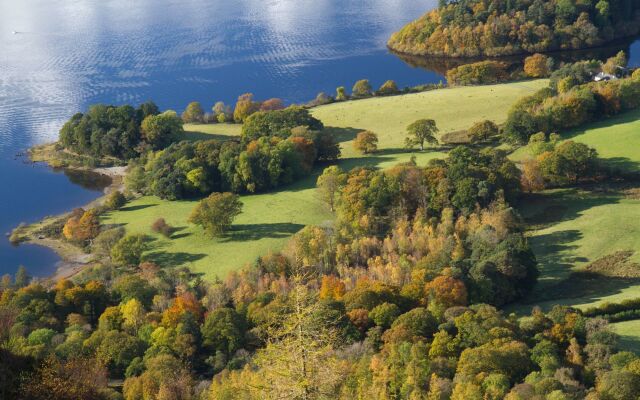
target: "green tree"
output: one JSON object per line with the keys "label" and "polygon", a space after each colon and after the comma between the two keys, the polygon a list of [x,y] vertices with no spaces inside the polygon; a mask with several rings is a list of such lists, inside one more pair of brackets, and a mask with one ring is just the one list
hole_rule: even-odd
{"label": "green tree", "polygon": [[16,288],[22,288],[27,286],[30,282],[31,278],[28,273],[26,268],[24,266],[20,265],[15,275],[15,280],[14,280]]}
{"label": "green tree", "polygon": [[476,143],[485,141],[499,134],[499,127],[493,122],[488,120],[484,120],[476,123],[469,128],[467,132],[469,136],[472,143]]}
{"label": "green tree", "polygon": [[199,123],[203,122],[204,112],[202,107],[199,102],[194,101],[188,104],[185,110],[182,115],[182,120],[186,123]]}
{"label": "green tree", "polygon": [[212,193],[208,198],[201,200],[192,212],[189,218],[189,222],[202,226],[207,233],[213,237],[221,235],[230,228],[235,217],[241,213],[243,205],[238,196],[232,193]]}
{"label": "green tree", "polygon": [[342,186],[346,183],[347,175],[337,166],[331,166],[324,169],[323,173],[317,178],[317,185],[321,199],[328,204],[331,211],[334,211],[336,198]]}
{"label": "green tree", "polygon": [[218,351],[222,352],[227,356],[232,355],[244,345],[244,339],[246,328],[246,323],[241,315],[231,308],[219,308],[209,313],[206,318],[204,323],[201,328],[203,346],[214,353]]}
{"label": "green tree", "polygon": [[172,111],[167,111],[161,114],[148,116],[141,124],[141,130],[145,139],[154,150],[162,149],[177,139],[181,137],[184,133],[182,120]]}
{"label": "green tree", "polygon": [[136,266],[140,263],[143,253],[146,249],[146,237],[140,234],[126,235],[116,243],[111,250],[111,258],[116,263],[125,266]]}
{"label": "green tree", "polygon": [[336,101],[344,101],[348,99],[348,95],[346,94],[346,90],[344,86],[341,86],[336,89]]}
{"label": "green tree", "polygon": [[409,148],[419,144],[421,150],[424,150],[424,143],[426,142],[430,144],[437,144],[438,142],[436,135],[439,131],[434,120],[430,119],[422,119],[416,121],[408,126],[407,129],[408,136],[405,140],[405,145]]}

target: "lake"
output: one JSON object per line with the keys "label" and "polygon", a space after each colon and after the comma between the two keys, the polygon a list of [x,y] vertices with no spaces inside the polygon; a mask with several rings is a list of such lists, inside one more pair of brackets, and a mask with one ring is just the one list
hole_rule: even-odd
{"label": "lake", "polygon": [[[406,62],[387,51],[385,43],[391,33],[437,4],[437,0],[237,0],[233,1],[151,0],[22,0],[0,2],[0,230],[3,234],[22,222],[31,222],[84,204],[100,195],[100,190],[75,184],[64,174],[40,165],[33,165],[17,155],[34,144],[54,141],[63,122],[76,112],[85,110],[92,103],[137,103],[153,99],[161,108],[181,111],[189,101],[197,100],[209,109],[218,99],[232,104],[241,93],[252,92],[259,99],[279,97],[290,103],[311,100],[321,90],[332,94],[337,86],[351,87],[357,79],[368,78],[375,87],[388,79],[395,79],[401,87],[444,80],[431,63]],[[35,276],[45,276],[54,272],[57,256],[47,249],[34,246],[13,247],[3,237],[0,241],[0,273],[13,273],[21,263]],[[632,63],[637,64],[640,54],[640,43],[631,45]]]}

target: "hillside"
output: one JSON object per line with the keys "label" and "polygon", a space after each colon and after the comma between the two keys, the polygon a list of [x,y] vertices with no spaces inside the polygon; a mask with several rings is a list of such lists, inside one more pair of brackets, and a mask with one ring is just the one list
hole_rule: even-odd
{"label": "hillside", "polygon": [[582,2],[555,0],[545,1],[533,1],[468,0],[464,1],[443,1],[444,5],[428,13],[394,33],[388,42],[388,46],[397,52],[415,55],[429,55],[451,57],[501,56],[562,50],[572,50],[596,47],[616,39],[636,35],[640,30],[640,4],[632,0],[614,0],[595,2]]}

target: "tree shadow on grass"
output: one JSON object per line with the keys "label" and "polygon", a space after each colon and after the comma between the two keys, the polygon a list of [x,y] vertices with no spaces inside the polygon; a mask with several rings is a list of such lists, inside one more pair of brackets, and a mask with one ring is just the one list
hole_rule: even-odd
{"label": "tree shadow on grass", "polygon": [[136,205],[123,207],[118,210],[119,211],[129,212],[130,211],[136,211],[148,208],[157,206],[157,204],[142,204],[140,205]]}
{"label": "tree shadow on grass", "polygon": [[185,131],[184,134],[183,140],[191,141],[212,140],[216,140],[225,141],[233,139],[238,139],[238,136],[222,134],[218,134],[208,133],[197,131]]}
{"label": "tree shadow on grass", "polygon": [[577,262],[581,262],[588,261],[581,257],[571,257],[572,251],[579,247],[573,244],[582,237],[582,233],[577,230],[566,230],[543,235],[534,236],[529,239],[530,244],[536,255],[541,275],[537,287],[533,290],[545,288],[558,281],[565,278],[571,274],[573,265]]}
{"label": "tree shadow on grass", "polygon": [[520,199],[519,206],[519,210],[524,218],[529,230],[535,230],[544,228],[559,223],[563,221],[572,220],[580,216],[582,212],[594,207],[618,203],[623,198],[623,194],[615,190],[598,192],[577,188],[570,188],[547,192],[525,194]]}
{"label": "tree shadow on grass", "polygon": [[153,262],[163,267],[174,267],[197,261],[207,256],[206,254],[196,253],[196,254],[181,252],[177,252],[173,253],[164,251],[154,251],[146,254],[145,253],[144,260]]}
{"label": "tree shadow on grass", "polygon": [[355,139],[358,133],[364,131],[364,129],[360,129],[349,127],[344,128],[338,127],[324,127],[324,131],[333,135],[337,142],[341,143],[342,142],[346,142]]}
{"label": "tree shadow on grass", "polygon": [[231,229],[222,239],[224,241],[235,241],[239,242],[246,241],[253,241],[265,238],[286,238],[296,233],[304,227],[304,225],[292,223],[274,223],[270,224],[252,224],[234,225]]}

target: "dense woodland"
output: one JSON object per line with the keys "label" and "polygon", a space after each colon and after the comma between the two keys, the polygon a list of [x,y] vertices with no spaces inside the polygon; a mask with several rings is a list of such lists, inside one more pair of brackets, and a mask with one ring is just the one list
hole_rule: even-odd
{"label": "dense woodland", "polygon": [[640,4],[633,0],[463,0],[457,1],[441,0],[439,7],[404,27],[390,38],[388,45],[399,52],[417,55],[429,55],[457,57],[497,56],[588,48],[602,45],[615,39],[636,35],[640,30]]}

